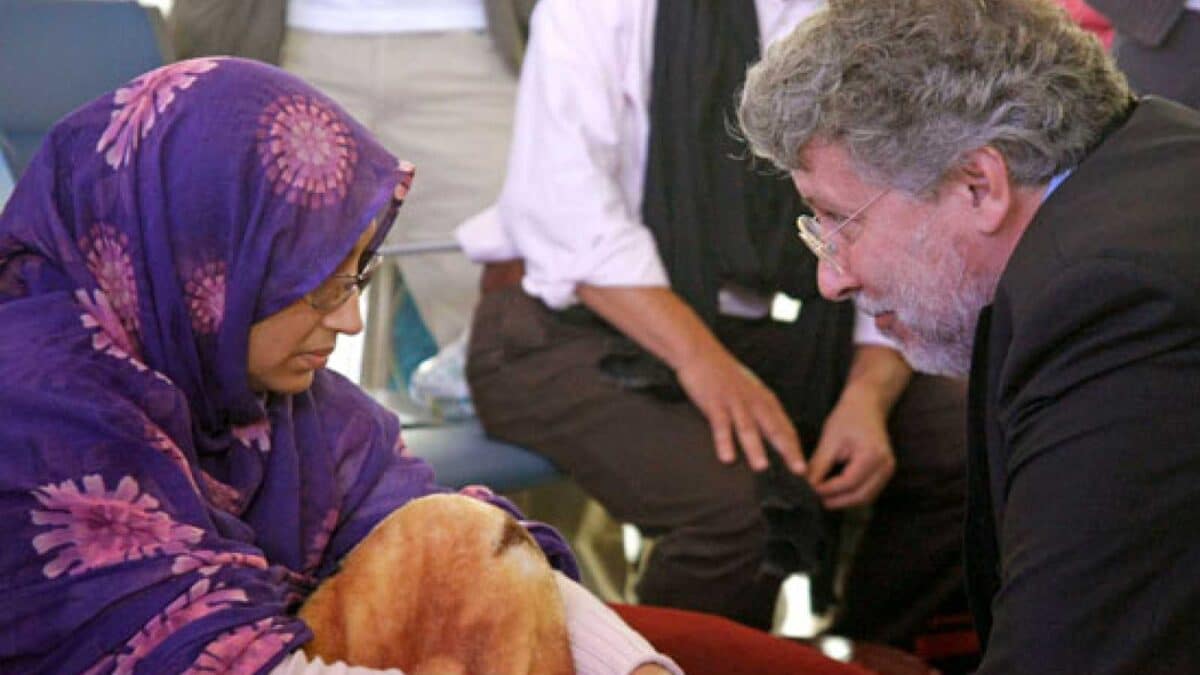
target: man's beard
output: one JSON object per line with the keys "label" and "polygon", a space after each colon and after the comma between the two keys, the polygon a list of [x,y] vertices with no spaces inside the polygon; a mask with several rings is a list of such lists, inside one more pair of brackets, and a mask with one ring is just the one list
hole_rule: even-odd
{"label": "man's beard", "polygon": [[968,274],[965,258],[957,248],[950,247],[938,260],[922,265],[915,262],[907,278],[897,278],[887,285],[892,290],[890,301],[879,301],[862,294],[856,299],[860,310],[873,315],[883,311],[894,312],[897,330],[887,334],[897,341],[906,360],[917,371],[963,379],[967,377],[970,369],[975,331],[980,310],[987,304],[991,292],[981,276]]}

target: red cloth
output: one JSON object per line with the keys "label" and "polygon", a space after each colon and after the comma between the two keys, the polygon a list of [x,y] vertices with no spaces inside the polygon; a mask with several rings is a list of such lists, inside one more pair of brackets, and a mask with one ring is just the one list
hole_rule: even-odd
{"label": "red cloth", "polygon": [[831,660],[810,647],[785,639],[778,638],[718,616],[682,610],[640,605],[612,605],[613,609],[632,627],[644,636],[655,648],[674,659],[688,675],[872,675],[860,666]]}
{"label": "red cloth", "polygon": [[1060,4],[1064,6],[1067,11],[1079,25],[1097,35],[1106,49],[1110,48],[1113,40],[1113,28],[1105,17],[1087,4],[1084,0],[1060,0]]}

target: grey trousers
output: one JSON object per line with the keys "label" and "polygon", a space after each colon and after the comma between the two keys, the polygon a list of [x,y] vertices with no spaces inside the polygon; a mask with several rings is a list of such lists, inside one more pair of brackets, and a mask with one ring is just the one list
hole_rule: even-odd
{"label": "grey trousers", "polygon": [[[477,412],[488,434],[530,449],[553,460],[617,519],[633,523],[657,539],[637,591],[641,602],[715,613],[763,628],[769,623],[780,579],[761,573],[766,532],[753,474],[744,463],[726,466],[717,461],[707,421],[689,401],[672,402],[622,388],[596,367],[609,348],[612,334],[600,327],[569,322],[514,286],[484,295],[475,315],[467,371]],[[841,628],[856,638],[902,642],[950,597],[961,592],[961,525],[964,494],[965,390],[961,385],[938,378],[917,377],[893,413],[893,441],[899,471],[876,504],[876,517],[862,545],[867,556],[850,570]],[[787,370],[786,345],[770,353],[739,357],[755,371]],[[741,331],[771,331],[770,322],[746,322]],[[778,373],[759,372],[769,386],[776,377]],[[740,341],[763,345],[762,339]]]}
{"label": "grey trousers", "polygon": [[[290,28],[283,45],[282,65],[326,93],[369,129],[391,153],[418,166],[413,187],[389,238],[389,243],[451,240],[454,227],[494,203],[502,185],[511,134],[517,80],[485,32],[457,31],[384,34],[327,34]],[[440,347],[457,338],[468,325],[477,297],[478,267],[457,252],[404,257],[400,262],[402,274],[426,324]]]}

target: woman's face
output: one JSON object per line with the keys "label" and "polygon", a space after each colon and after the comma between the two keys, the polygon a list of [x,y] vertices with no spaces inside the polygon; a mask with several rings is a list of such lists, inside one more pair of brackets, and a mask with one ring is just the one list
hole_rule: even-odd
{"label": "woman's face", "polygon": [[[302,393],[311,386],[315,371],[325,365],[334,348],[338,334],[356,335],[364,328],[356,292],[344,302],[328,312],[319,312],[304,298],[253,325],[250,332],[248,354],[248,379],[253,391],[286,394]],[[351,252],[339,265],[333,274],[352,275],[358,271],[360,262],[377,228],[373,222],[360,238]]]}

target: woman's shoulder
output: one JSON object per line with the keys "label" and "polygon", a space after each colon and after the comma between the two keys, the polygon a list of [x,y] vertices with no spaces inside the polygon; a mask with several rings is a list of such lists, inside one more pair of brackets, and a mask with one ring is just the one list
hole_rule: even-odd
{"label": "woman's shoulder", "polygon": [[390,437],[398,436],[400,425],[397,415],[376,400],[361,387],[336,371],[321,369],[316,372],[309,393],[316,411],[325,427],[340,435],[349,427],[367,427],[371,432]]}

